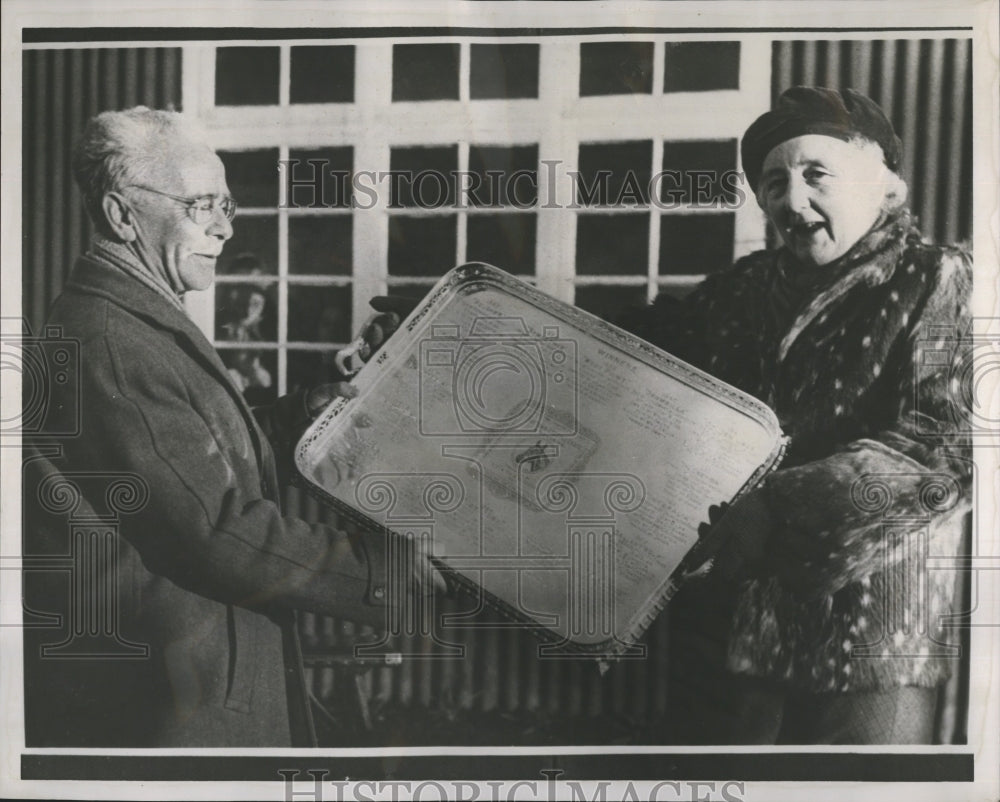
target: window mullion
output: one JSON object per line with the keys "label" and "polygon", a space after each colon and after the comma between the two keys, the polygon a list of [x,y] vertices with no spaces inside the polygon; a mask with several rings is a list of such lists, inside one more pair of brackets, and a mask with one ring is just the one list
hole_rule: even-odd
{"label": "window mullion", "polygon": [[[661,215],[654,197],[650,197],[649,202],[650,219],[649,228],[647,301],[652,302],[658,290],[659,260],[661,229]],[[652,97],[662,99],[663,94],[666,46],[663,40],[659,39],[654,42],[653,58]],[[664,140],[662,134],[652,137],[652,159],[651,176],[656,174],[662,169]],[[655,181],[650,191],[657,191],[659,184]]]}
{"label": "window mullion", "polygon": [[280,46],[279,51],[279,106],[287,108],[290,104],[291,65],[290,62],[290,45],[285,44]]}
{"label": "window mullion", "polygon": [[[370,175],[388,172],[390,166],[389,129],[378,122],[391,111],[392,71],[392,41],[366,41],[356,46],[356,74],[355,103],[366,135],[354,143],[354,175],[364,171]],[[388,270],[388,245],[389,229],[388,206],[388,184],[372,178],[368,183],[376,188],[374,199],[366,195],[355,197],[356,202],[373,208],[358,209],[352,215],[353,263],[352,322],[356,332],[370,313],[369,299],[373,296],[385,293]]]}
{"label": "window mullion", "polygon": [[[748,110],[743,119],[734,120],[735,130],[742,132],[753,122],[760,110],[771,108],[771,59],[772,41],[763,37],[747,37],[741,40],[739,70],[741,103],[739,108]],[[746,186],[747,196],[735,211],[734,230],[734,257],[739,258],[766,246],[765,232],[766,224],[764,215]],[[737,148],[737,170],[743,170],[741,155]]]}
{"label": "window mullion", "polygon": [[[469,260],[467,251],[468,215],[465,202],[461,195],[456,193],[457,226],[456,239],[456,265],[464,263]],[[458,144],[458,162],[457,167],[459,176],[465,175],[469,168],[469,152],[470,146],[467,138],[463,138]],[[456,181],[456,192],[460,193],[462,181],[460,177]]]}
{"label": "window mullion", "polygon": [[572,122],[578,102],[579,50],[578,41],[542,41],[540,48],[538,107],[540,111],[539,162],[539,199],[536,252],[536,274],[539,288],[564,301],[572,302],[574,295],[576,215],[565,208],[574,202],[570,172],[577,169],[579,143],[576,129]]}
{"label": "window mullion", "polygon": [[[657,205],[657,198],[649,197],[650,207],[648,267],[647,301],[652,301],[658,291],[659,265],[659,257],[661,245],[661,212]],[[652,145],[652,170],[651,175],[655,175],[662,169],[664,145],[663,136],[653,138]],[[660,182],[654,182],[649,191],[654,192],[659,190]]]}
{"label": "window mullion", "polygon": [[[287,351],[288,331],[288,282],[289,260],[288,211],[287,204],[278,210],[278,262],[277,337],[279,346],[277,357],[278,386],[277,391],[280,396],[287,392],[287,375],[288,355]],[[289,159],[289,149],[286,144],[279,147],[279,159],[286,164]]]}
{"label": "window mullion", "polygon": [[[473,117],[470,101],[471,63],[471,44],[467,41],[460,43],[459,72],[459,100],[462,105],[464,116],[471,121]],[[467,247],[467,228],[468,218],[467,213],[460,207],[463,205],[462,198],[456,193],[456,265],[468,262]],[[469,156],[469,128],[462,132],[458,143],[457,164],[458,175],[461,176],[468,172]],[[456,192],[460,191],[461,178],[456,178]]]}

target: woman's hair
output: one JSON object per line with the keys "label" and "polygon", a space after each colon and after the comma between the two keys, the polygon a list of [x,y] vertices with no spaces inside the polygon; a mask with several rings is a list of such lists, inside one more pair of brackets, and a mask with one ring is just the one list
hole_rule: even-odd
{"label": "woman's hair", "polygon": [[109,192],[118,191],[131,184],[142,183],[167,137],[179,137],[198,143],[206,143],[205,133],[189,119],[177,112],[151,109],[144,106],[138,106],[127,110],[101,112],[88,122],[74,149],[72,164],[74,178],[82,194],[87,212],[93,222],[102,232],[107,233],[102,204],[104,196]]}

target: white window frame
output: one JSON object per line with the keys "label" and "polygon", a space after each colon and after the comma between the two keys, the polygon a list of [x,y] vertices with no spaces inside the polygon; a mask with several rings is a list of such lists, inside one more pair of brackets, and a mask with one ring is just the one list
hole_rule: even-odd
{"label": "white window frame", "polygon": [[[248,45],[280,47],[279,105],[220,107],[215,106],[215,44],[194,44],[183,47],[183,107],[208,130],[219,150],[278,148],[280,159],[288,159],[289,149],[352,146],[354,170],[389,171],[392,147],[458,144],[458,170],[467,169],[470,144],[503,146],[537,144],[539,163],[536,215],[535,285],[561,300],[572,303],[576,286],[601,284],[645,286],[648,301],[663,287],[693,285],[704,276],[659,276],[660,210],[654,205],[637,208],[650,214],[647,275],[575,275],[577,213],[602,211],[601,207],[566,208],[574,203],[573,180],[580,144],[637,140],[653,141],[653,172],[661,169],[664,140],[736,139],[770,103],[772,37],[752,34],[685,36],[639,34],[614,37],[614,41],[654,42],[652,94],[579,97],[580,44],[589,41],[609,41],[608,35],[560,37],[412,37],[405,43],[459,43],[459,99],[413,102],[392,102],[392,47],[402,40],[377,38],[264,42],[227,42],[225,46]],[[389,214],[420,214],[426,210],[390,210],[388,191],[380,191],[372,209],[278,209],[277,319],[278,393],[287,391],[288,218],[298,214],[352,214],[352,275],[292,277],[291,282],[328,286],[351,286],[351,318],[355,328],[369,315],[368,299],[392,288],[388,270]],[[470,47],[471,43],[537,43],[539,47],[539,97],[528,99],[469,100]],[[740,41],[739,89],[663,94],[663,79],[666,41]],[[354,103],[290,104],[290,48],[299,45],[353,45],[355,49]],[[765,246],[764,218],[750,194],[735,212],[734,253],[736,258]],[[189,293],[185,302],[190,314],[209,339],[214,341],[215,287],[203,293]],[[458,215],[455,265],[465,258],[468,209],[441,209]],[[327,350],[342,344],[294,344],[295,349]],[[686,208],[669,213],[705,212],[705,208]],[[542,167],[548,162],[558,162],[554,170]],[[240,281],[223,275],[218,282]],[[397,282],[421,283],[408,277]]]}

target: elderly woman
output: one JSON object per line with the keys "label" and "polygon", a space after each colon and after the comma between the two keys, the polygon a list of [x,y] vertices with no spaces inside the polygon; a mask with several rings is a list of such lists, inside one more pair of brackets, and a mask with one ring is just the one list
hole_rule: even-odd
{"label": "elderly woman", "polygon": [[[908,189],[899,175],[901,144],[880,107],[859,93],[797,86],[749,127],[741,144],[748,183],[781,240],[781,247],[752,254],[708,279],[682,302],[664,295],[626,321],[627,326],[654,343],[767,402],[775,410],[790,441],[782,466],[714,523],[711,536],[724,544],[708,577],[685,588],[671,605],[674,740],[691,743],[918,743],[931,741],[937,691],[958,660],[941,625],[953,602],[955,571],[927,569],[926,555],[955,556],[970,498],[971,460],[955,404],[954,368],[968,324],[971,265],[962,250],[926,244],[905,204]],[[918,359],[921,341],[931,337],[930,359]]]}

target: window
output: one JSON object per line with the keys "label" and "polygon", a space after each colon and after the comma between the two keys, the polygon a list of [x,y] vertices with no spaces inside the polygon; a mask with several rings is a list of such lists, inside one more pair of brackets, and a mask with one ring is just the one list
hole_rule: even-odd
{"label": "window", "polygon": [[652,75],[654,52],[654,44],[650,42],[593,42],[581,44],[579,90],[580,96],[592,96],[639,93],[651,94],[653,87]]}
{"label": "window", "polygon": [[648,36],[600,41],[541,36],[510,39],[376,39],[271,43],[250,47],[190,46],[184,54],[185,107],[196,111],[217,142],[232,192],[240,205],[214,290],[187,297],[192,315],[214,341],[248,396],[263,399],[325,379],[334,350],[350,340],[370,313],[369,297],[387,292],[422,297],[448,269],[470,260],[492,263],[560,298],[607,318],[662,291],[684,294],[703,276],[764,244],[764,221],[741,181],[737,137],[770,101],[770,40],[672,42]]}

